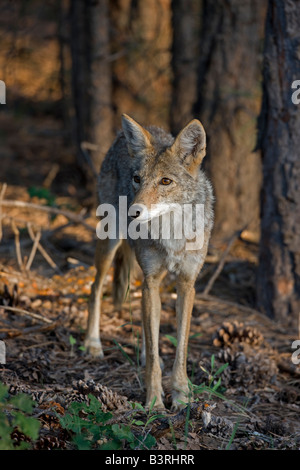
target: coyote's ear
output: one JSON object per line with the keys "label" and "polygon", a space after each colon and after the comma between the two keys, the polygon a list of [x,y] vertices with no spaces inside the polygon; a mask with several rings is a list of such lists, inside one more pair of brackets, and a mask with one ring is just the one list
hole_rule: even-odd
{"label": "coyote's ear", "polygon": [[184,165],[187,169],[192,175],[196,175],[199,167],[206,153],[206,134],[204,129],[202,125],[198,119],[194,119],[180,132],[175,141],[172,147],[176,153],[180,156]]}
{"label": "coyote's ear", "polygon": [[151,134],[130,117],[123,113],[122,118],[122,125],[125,136],[127,141],[129,153],[132,155],[134,155],[150,147],[151,147]]}

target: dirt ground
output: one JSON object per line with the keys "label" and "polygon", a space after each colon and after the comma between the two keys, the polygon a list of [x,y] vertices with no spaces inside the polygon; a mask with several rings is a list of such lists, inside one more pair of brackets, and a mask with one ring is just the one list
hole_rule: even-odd
{"label": "dirt ground", "polygon": [[[144,372],[139,362],[139,349],[141,333],[141,277],[132,280],[129,294],[121,312],[115,311],[111,299],[112,268],[107,277],[104,292],[101,332],[106,359],[100,361],[86,356],[82,348],[88,313],[88,298],[95,273],[93,265],[96,220],[94,196],[86,190],[83,177],[72,163],[72,150],[63,144],[63,136],[55,119],[34,117],[21,122],[7,114],[0,114],[1,142],[1,199],[47,205],[78,214],[90,227],[73,223],[64,214],[54,215],[37,209],[1,206],[3,236],[0,245],[0,339],[6,343],[6,364],[0,365],[0,381],[8,385],[11,396],[23,392],[30,394],[36,403],[34,414],[41,422],[40,438],[33,445],[34,449],[72,448],[71,436],[63,431],[53,410],[59,407],[63,415],[72,401],[85,401],[91,392],[111,412],[116,422],[127,423],[130,418],[131,402],[145,403]],[[160,343],[161,356],[164,362],[163,379],[167,417],[172,419],[173,427],[163,426],[167,420],[155,420],[148,429],[156,438],[156,449],[164,450],[177,449],[195,450],[210,449],[300,449],[300,368],[291,362],[292,344],[299,333],[270,320],[255,310],[255,275],[258,247],[256,238],[245,233],[233,243],[220,273],[207,296],[203,296],[203,291],[217,268],[228,243],[211,245],[207,261],[197,283],[189,346],[188,371],[191,381],[195,386],[188,429],[184,412],[178,415],[171,412],[170,377],[175,351],[176,326],[174,309],[176,298],[174,278],[168,276],[161,288],[162,308]],[[31,227],[33,237],[45,251],[32,252],[34,243],[29,233]],[[224,363],[229,365],[215,378],[214,374]],[[217,384],[216,393],[211,392]],[[40,231],[40,239],[35,238]]]}

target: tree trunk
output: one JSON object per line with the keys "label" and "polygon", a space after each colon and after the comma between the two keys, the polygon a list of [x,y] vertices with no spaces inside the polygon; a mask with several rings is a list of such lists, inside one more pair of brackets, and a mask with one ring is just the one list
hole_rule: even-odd
{"label": "tree trunk", "polygon": [[199,0],[172,0],[172,27],[173,31],[172,42],[172,70],[173,74],[172,93],[170,116],[170,126],[172,134],[177,135],[180,131],[189,121],[193,119],[194,104],[197,96],[197,62],[199,54],[200,11],[201,3]]}
{"label": "tree trunk", "polygon": [[259,152],[253,152],[256,140],[256,120],[261,104],[260,73],[261,61],[259,52],[262,38],[266,5],[265,1],[259,0],[203,0],[203,21],[200,48],[200,62],[198,76],[198,98],[195,108],[195,115],[200,118],[207,132],[208,142],[208,152],[204,164],[213,185],[216,199],[215,206],[215,223],[214,236],[218,238],[229,236],[235,231],[248,224],[248,229],[255,230],[259,228],[259,196],[261,185],[261,164]]}
{"label": "tree trunk", "polygon": [[95,175],[99,172],[102,161],[113,139],[112,83],[110,55],[109,0],[71,0],[70,16],[71,20],[71,44],[72,66],[72,90],[74,107],[75,139],[79,164],[86,172],[88,167]]}
{"label": "tree trunk", "polygon": [[113,85],[113,103],[116,117],[115,126],[120,128],[120,117],[122,113],[128,114],[142,124],[166,127],[169,123],[170,83],[170,62],[171,28],[170,0],[114,0],[111,4],[112,49]]}
{"label": "tree trunk", "polygon": [[292,85],[294,81],[300,78],[300,1],[270,0],[267,18],[265,47],[263,104],[260,119],[260,136],[259,143],[262,153],[263,163],[262,210],[260,254],[257,295],[259,308],[269,316],[296,326],[299,320],[300,310],[300,252],[299,248],[300,232],[300,161],[299,157],[300,141],[300,104],[294,104],[292,98],[293,92]]}
{"label": "tree trunk", "polygon": [[112,76],[110,56],[110,31],[109,8],[109,0],[88,0],[88,7],[89,45],[88,43],[89,65],[90,65],[89,74],[88,92],[89,98],[89,139],[92,144],[96,146],[96,150],[91,152],[93,164],[98,173],[105,155],[113,141],[113,119],[112,96]]}
{"label": "tree trunk", "polygon": [[87,82],[88,60],[86,52],[87,48],[86,17],[86,12],[85,3],[80,0],[71,0],[70,6],[71,38],[70,43],[71,47],[72,69],[72,98],[74,110],[74,124],[73,139],[76,145],[77,157],[77,162],[81,168],[85,162],[85,157],[80,145],[86,138],[88,117],[87,94]]}

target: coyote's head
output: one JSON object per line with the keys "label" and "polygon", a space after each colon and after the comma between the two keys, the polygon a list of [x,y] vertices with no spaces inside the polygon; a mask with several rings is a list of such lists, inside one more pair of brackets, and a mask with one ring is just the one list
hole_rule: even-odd
{"label": "coyote's head", "polygon": [[130,117],[124,114],[122,118],[122,124],[130,155],[134,161],[133,167],[132,181],[135,197],[130,208],[129,214],[140,221],[147,221],[172,209],[173,205],[193,203],[199,190],[199,168],[206,152],[206,134],[200,121],[194,119],[181,131],[172,144],[166,145],[155,133],[145,129]]}

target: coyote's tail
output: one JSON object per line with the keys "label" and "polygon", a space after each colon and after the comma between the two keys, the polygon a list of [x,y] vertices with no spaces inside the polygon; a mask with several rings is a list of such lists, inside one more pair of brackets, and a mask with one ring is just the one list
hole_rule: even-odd
{"label": "coyote's tail", "polygon": [[130,278],[133,274],[134,262],[135,256],[133,251],[130,247],[127,242],[123,241],[121,245],[118,249],[115,256],[114,263],[113,295],[114,304],[116,308],[120,308],[126,297],[129,290],[130,284]]}

